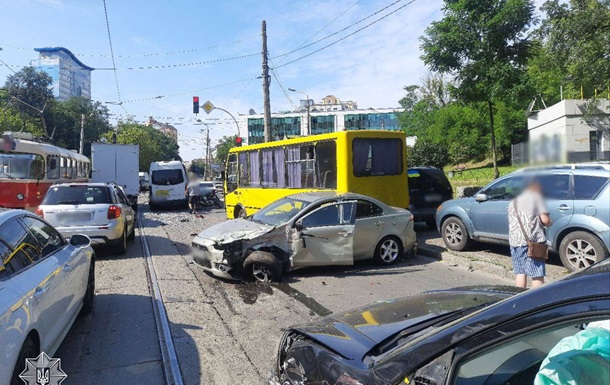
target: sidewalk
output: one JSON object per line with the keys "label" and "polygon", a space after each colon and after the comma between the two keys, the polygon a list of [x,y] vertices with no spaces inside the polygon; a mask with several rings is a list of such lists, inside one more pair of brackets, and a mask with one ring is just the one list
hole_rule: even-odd
{"label": "sidewalk", "polygon": [[[475,242],[469,251],[460,252],[447,249],[440,235],[437,231],[425,230],[421,227],[416,229],[419,241],[419,246],[418,253],[425,256],[441,260],[451,264],[463,266],[473,270],[482,271],[506,279],[514,279],[510,254],[508,246],[481,243]],[[552,282],[562,278],[569,273],[561,264],[558,255],[551,254],[547,263],[546,270],[547,274],[546,278],[547,282]]]}

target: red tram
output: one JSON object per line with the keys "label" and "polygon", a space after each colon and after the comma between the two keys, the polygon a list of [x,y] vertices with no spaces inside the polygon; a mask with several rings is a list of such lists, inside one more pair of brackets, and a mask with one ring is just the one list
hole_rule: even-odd
{"label": "red tram", "polygon": [[32,140],[18,139],[17,137],[24,138],[29,134],[4,133],[0,142],[0,207],[26,209],[32,211],[40,204],[50,186],[55,183],[71,181],[78,182],[85,182],[89,180],[90,170],[90,162],[88,158],[73,151],[64,149],[50,144],[37,142]]}

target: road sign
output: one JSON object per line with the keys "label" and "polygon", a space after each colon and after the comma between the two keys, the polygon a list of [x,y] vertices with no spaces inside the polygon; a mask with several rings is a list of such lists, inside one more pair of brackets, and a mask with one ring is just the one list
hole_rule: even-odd
{"label": "road sign", "polygon": [[203,107],[203,110],[208,114],[216,108],[214,106],[209,100],[205,102],[202,107]]}

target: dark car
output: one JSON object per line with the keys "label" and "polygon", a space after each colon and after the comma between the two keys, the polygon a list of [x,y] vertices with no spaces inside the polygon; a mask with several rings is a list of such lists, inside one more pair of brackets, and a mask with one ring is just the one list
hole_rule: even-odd
{"label": "dark car", "polygon": [[410,200],[409,210],[413,213],[416,222],[425,222],[430,227],[436,229],[435,217],[438,206],[443,202],[453,198],[453,189],[447,178],[442,170],[434,167],[412,167],[408,169],[408,181]]}
{"label": "dark car", "polygon": [[575,335],[594,321],[610,321],[610,260],[606,260],[554,283],[518,294],[519,289],[506,287],[475,287],[429,292],[419,295],[381,303],[330,316],[313,323],[288,329],[282,337],[270,381],[273,385],[308,384],[406,384],[427,385],[453,384],[457,385],[532,384],[541,364],[551,349],[563,338]]}

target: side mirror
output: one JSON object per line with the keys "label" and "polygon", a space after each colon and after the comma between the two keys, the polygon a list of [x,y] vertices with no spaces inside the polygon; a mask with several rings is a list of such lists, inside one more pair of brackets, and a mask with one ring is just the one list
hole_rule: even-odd
{"label": "side mirror", "polygon": [[483,193],[480,193],[476,195],[475,200],[478,202],[484,202],[488,200],[489,199],[487,195]]}
{"label": "side mirror", "polygon": [[91,242],[89,237],[85,235],[80,234],[76,234],[71,236],[69,242],[71,246],[78,247],[78,248],[83,247],[87,247],[89,246]]}
{"label": "side mirror", "polygon": [[297,231],[301,231],[305,229],[305,225],[304,227],[302,220],[298,220],[295,224],[294,227]]}

